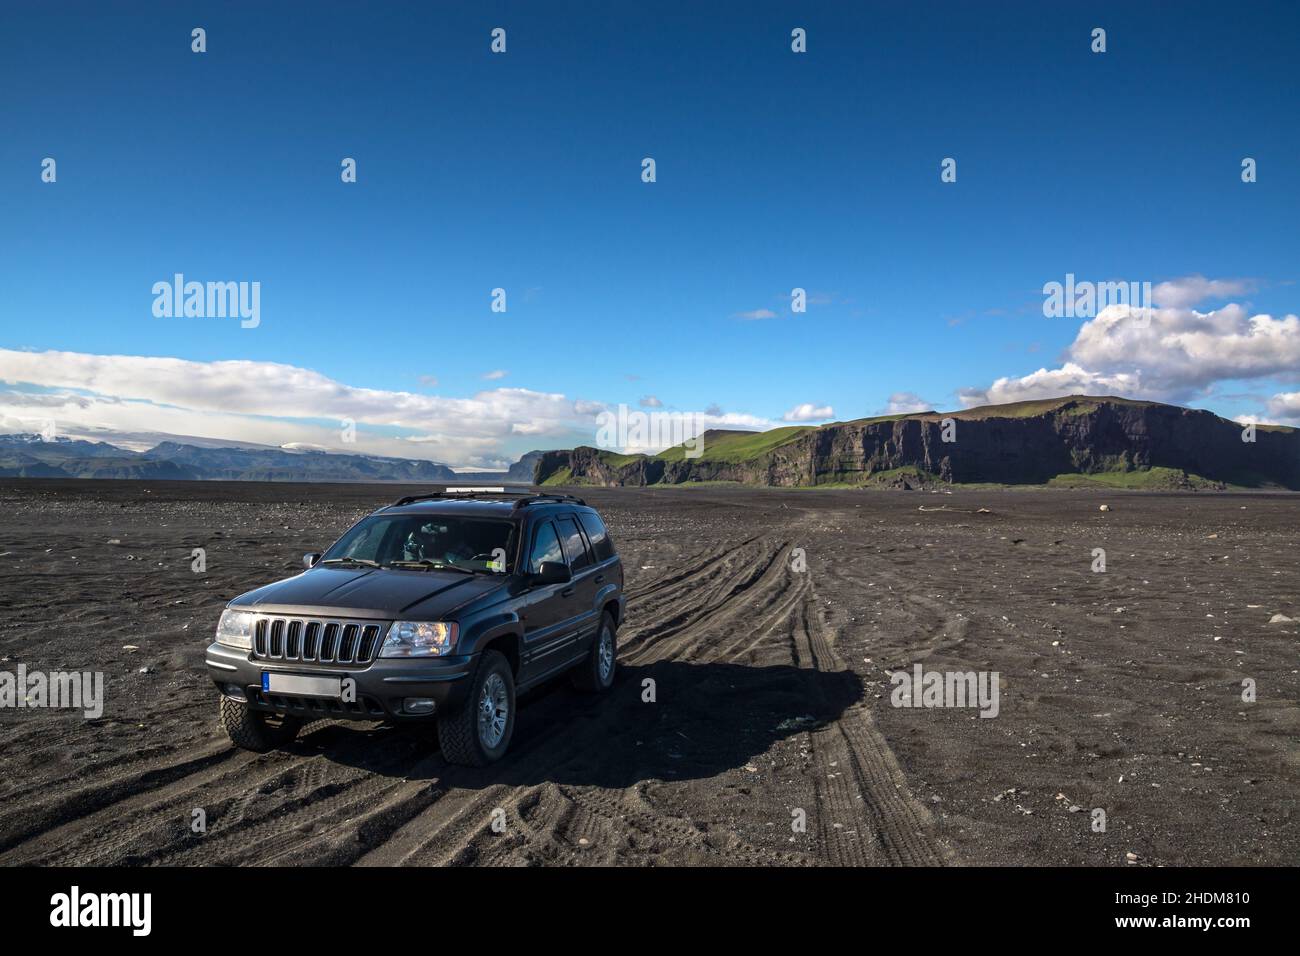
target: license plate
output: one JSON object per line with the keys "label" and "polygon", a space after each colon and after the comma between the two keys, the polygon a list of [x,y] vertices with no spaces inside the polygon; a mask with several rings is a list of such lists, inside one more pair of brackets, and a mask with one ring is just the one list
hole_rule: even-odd
{"label": "license plate", "polygon": [[262,679],[262,687],[265,692],[290,696],[319,697],[341,699],[342,693],[342,679],[335,677],[303,676],[298,675],[263,672]]}

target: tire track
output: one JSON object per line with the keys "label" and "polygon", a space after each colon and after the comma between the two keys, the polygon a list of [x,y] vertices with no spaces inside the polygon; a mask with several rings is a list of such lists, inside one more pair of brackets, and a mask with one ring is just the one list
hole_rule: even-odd
{"label": "tire track", "polygon": [[[851,705],[833,724],[812,736],[820,766],[826,774],[827,788],[832,806],[851,809],[855,828],[861,836],[872,835],[882,862],[900,865],[938,865],[952,861],[951,855],[938,839],[932,815],[912,794],[890,746],[876,728],[867,705],[862,702]],[[799,632],[808,651],[811,667],[825,671],[846,669],[822,621],[814,587],[810,577],[809,600],[804,603]],[[832,856],[844,856],[847,863],[878,862],[861,851],[844,847],[845,828],[833,828],[836,832],[828,835],[828,846],[835,847]],[[858,799],[850,800],[844,789],[849,781],[843,771],[831,775],[832,769],[848,768]]]}
{"label": "tire track", "polygon": [[[643,729],[635,704],[603,704],[604,719],[570,711],[568,696],[530,703],[531,724],[505,762],[482,772],[448,766],[435,749],[425,750],[408,736],[345,731],[328,721],[306,729],[293,749],[257,756],[212,741],[197,751],[151,752],[153,764],[10,813],[0,812],[0,862],[267,865],[501,865],[514,863],[564,865],[664,862],[754,866],[829,863],[837,865],[934,864],[949,860],[928,811],[912,797],[898,764],[862,702],[854,703],[831,722],[803,733],[811,759],[808,770],[793,769],[816,801],[816,838],[806,851],[751,844],[734,827],[697,820],[689,781],[641,776],[628,786],[582,783],[592,747],[631,745]],[[812,573],[790,569],[791,545],[779,529],[705,549],[629,592],[629,616],[620,634],[620,659],[629,666],[646,667],[662,662],[747,666],[787,659],[798,668],[834,675],[846,669],[821,610]],[[903,598],[899,605],[912,622],[939,609],[936,603]],[[201,836],[188,832],[190,808],[208,810],[208,832]],[[492,810],[506,810],[504,832],[492,828]]]}

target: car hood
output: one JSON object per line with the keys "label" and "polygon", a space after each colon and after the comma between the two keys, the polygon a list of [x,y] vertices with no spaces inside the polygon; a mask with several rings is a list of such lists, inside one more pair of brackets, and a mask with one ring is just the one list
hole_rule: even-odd
{"label": "car hood", "polygon": [[267,585],[236,598],[229,606],[257,612],[392,619],[410,618],[433,620],[505,585],[505,576],[482,574],[471,576],[449,571],[324,567],[317,567],[296,576]]}

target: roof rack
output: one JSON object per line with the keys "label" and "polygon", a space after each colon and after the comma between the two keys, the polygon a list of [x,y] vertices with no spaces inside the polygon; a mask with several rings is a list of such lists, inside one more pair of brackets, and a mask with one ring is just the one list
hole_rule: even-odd
{"label": "roof rack", "polygon": [[513,507],[517,510],[535,504],[560,503],[567,503],[585,506],[585,500],[572,495],[539,493],[516,501]]}
{"label": "roof rack", "polygon": [[406,496],[393,503],[390,507],[402,506],[426,500],[472,500],[502,498],[516,498],[513,508],[517,509],[532,504],[566,502],[585,505],[584,501],[571,495],[541,493],[529,491],[438,491]]}

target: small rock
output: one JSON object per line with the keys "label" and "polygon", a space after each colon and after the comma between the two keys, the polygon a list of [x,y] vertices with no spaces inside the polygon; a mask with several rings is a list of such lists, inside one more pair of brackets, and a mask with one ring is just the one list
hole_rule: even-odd
{"label": "small rock", "polygon": [[1270,624],[1279,623],[1293,623],[1294,619],[1291,618],[1279,613],[1272,615],[1269,621]]}
{"label": "small rock", "polygon": [[777,725],[777,729],[781,731],[799,729],[817,724],[816,719],[810,715],[804,715],[798,717],[788,718]]}
{"label": "small rock", "polygon": [[1103,512],[1107,512],[1111,510],[1109,505],[1103,503],[1098,509]]}

